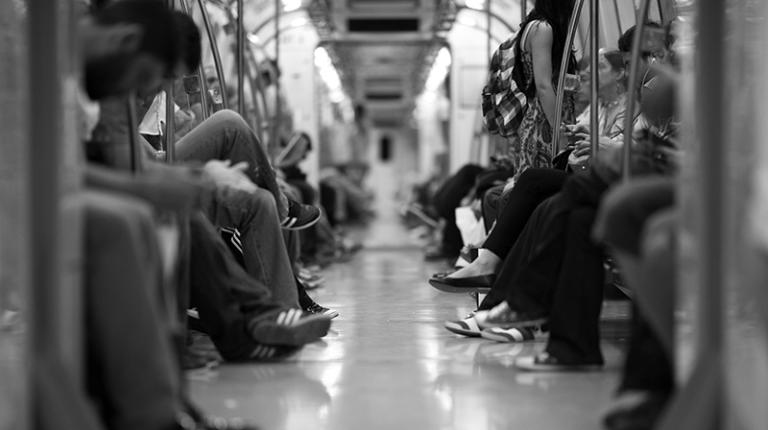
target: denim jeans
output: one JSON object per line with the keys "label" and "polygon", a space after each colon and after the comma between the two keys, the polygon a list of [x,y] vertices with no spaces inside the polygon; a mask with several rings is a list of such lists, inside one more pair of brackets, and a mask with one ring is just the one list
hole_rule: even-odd
{"label": "denim jeans", "polygon": [[278,212],[281,218],[287,214],[287,200],[281,192],[277,183],[276,176],[264,147],[256,135],[240,115],[230,110],[221,110],[212,115],[175,143],[177,161],[195,161],[206,162],[213,159],[224,160],[229,160],[234,164],[246,161],[249,165],[246,175],[256,184],[272,193],[277,203]]}
{"label": "denim jeans", "polygon": [[297,291],[291,263],[279,222],[275,201],[267,190],[259,189],[253,193],[227,188],[218,188],[210,207],[204,209],[209,219],[217,226],[237,228],[241,235],[245,270],[251,277],[265,285],[271,293],[272,300],[285,307],[296,307],[298,303]]}

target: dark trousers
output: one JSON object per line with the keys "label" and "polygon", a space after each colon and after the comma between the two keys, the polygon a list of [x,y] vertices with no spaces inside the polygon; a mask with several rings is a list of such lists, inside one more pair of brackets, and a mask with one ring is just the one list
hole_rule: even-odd
{"label": "dark trousers", "polygon": [[283,308],[273,302],[269,288],[247,274],[224,243],[216,229],[203,214],[194,214],[190,221],[191,245],[191,289],[190,298],[191,306],[197,308],[206,332],[212,339],[218,350],[225,359],[234,361],[247,359],[256,345],[248,332],[248,326],[259,320],[270,318]]}
{"label": "dark trousers", "polygon": [[568,174],[560,170],[550,169],[530,168],[522,173],[514,186],[506,195],[502,196],[499,203],[493,203],[494,195],[489,192],[485,200],[489,203],[483,207],[492,213],[498,205],[498,213],[495,218],[496,224],[491,231],[483,247],[489,250],[501,258],[505,258],[521,233],[531,215],[539,204],[562,189]]}
{"label": "dark trousers", "polygon": [[174,422],[176,413],[183,410],[180,398],[180,375],[172,344],[171,323],[167,312],[172,304],[162,303],[161,260],[152,210],[141,200],[99,192],[84,192],[81,200],[85,224],[84,306],[87,355],[88,385],[93,398],[99,403],[102,417],[108,428],[119,430],[147,429],[161,430]]}
{"label": "dark trousers", "polygon": [[443,231],[442,246],[445,252],[458,255],[463,245],[463,241],[459,230],[456,225],[455,211],[460,205],[462,200],[474,186],[476,178],[484,169],[481,166],[469,164],[464,166],[455,174],[446,181],[435,194],[433,202],[439,216],[444,219],[446,223]]}
{"label": "dark trousers", "polygon": [[505,260],[491,291],[481,305],[480,309],[489,309],[505,299],[513,310],[549,316],[550,337],[547,350],[563,362],[585,362],[602,363],[602,357],[599,347],[599,315],[602,298],[603,276],[602,253],[599,247],[593,244],[590,235],[597,205],[607,186],[603,181],[591,172],[569,176],[559,193],[546,200],[537,207]]}
{"label": "dark trousers", "polygon": [[658,337],[647,321],[644,315],[635,303],[633,307],[633,313],[631,331],[625,364],[620,385],[619,391],[652,391],[662,393],[671,393],[674,389],[674,373],[672,359],[666,352]]}

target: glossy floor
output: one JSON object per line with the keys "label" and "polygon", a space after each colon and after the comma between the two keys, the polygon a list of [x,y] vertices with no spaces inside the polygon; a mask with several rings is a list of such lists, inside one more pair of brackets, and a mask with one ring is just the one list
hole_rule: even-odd
{"label": "glossy floor", "polygon": [[[516,357],[533,353],[544,346],[541,342],[513,345],[456,337],[442,328],[442,321],[465,315],[473,308],[471,297],[437,292],[425,282],[429,274],[444,267],[423,261],[419,249],[408,245],[409,237],[390,220],[375,223],[369,234],[368,246],[350,262],[331,267],[326,271],[327,285],[315,295],[319,303],[338,310],[341,315],[334,323],[331,334],[322,342],[310,345],[287,362],[277,364],[225,365],[211,371],[190,373],[192,398],[210,414],[251,419],[265,430],[300,429],[360,430],[365,429],[473,430],[494,429],[600,429],[600,412],[608,403],[616,386],[621,359],[619,333],[610,334],[602,347],[608,363],[604,372],[575,374],[536,374],[517,371],[512,365]],[[607,309],[613,317],[626,315],[625,307],[613,305]],[[398,242],[406,245],[398,248],[391,245]]]}

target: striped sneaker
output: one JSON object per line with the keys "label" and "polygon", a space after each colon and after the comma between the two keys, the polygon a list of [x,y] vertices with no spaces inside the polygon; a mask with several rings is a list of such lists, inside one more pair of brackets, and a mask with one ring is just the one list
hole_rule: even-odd
{"label": "striped sneaker", "polygon": [[511,343],[523,342],[536,340],[537,336],[543,334],[539,327],[529,327],[507,328],[502,328],[496,327],[482,330],[481,335],[482,338],[498,342]]}
{"label": "striped sneaker", "polygon": [[259,361],[274,361],[283,359],[297,352],[301,348],[296,346],[289,346],[271,345],[257,344],[249,356],[250,360]]}
{"label": "striped sneaker", "polygon": [[481,336],[481,329],[475,318],[475,312],[460,320],[446,321],[443,326],[449,331],[458,334],[469,337],[477,337]]}
{"label": "striped sneaker", "polygon": [[300,230],[308,228],[318,222],[321,216],[321,212],[319,208],[311,205],[305,205],[289,199],[288,202],[288,215],[282,220],[280,224],[283,229],[290,230]]}
{"label": "striped sneaker", "polygon": [[288,309],[278,313],[274,320],[258,320],[249,324],[249,330],[252,337],[256,342],[271,346],[276,345],[301,346],[318,340],[326,335],[330,327],[332,318],[326,315],[314,314],[297,309]]}

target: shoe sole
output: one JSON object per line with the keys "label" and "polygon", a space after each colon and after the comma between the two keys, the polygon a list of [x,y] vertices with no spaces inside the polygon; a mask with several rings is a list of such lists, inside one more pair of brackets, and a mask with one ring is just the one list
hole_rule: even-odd
{"label": "shoe sole", "polygon": [[527,337],[521,332],[523,331],[518,330],[520,334],[519,338],[510,335],[498,333],[488,330],[483,330],[480,336],[485,339],[490,340],[497,342],[504,343],[515,343],[530,342],[535,340],[535,336]]}
{"label": "shoe sole", "polygon": [[515,361],[515,367],[520,370],[534,372],[594,372],[603,370],[603,365],[599,364],[559,364],[555,365],[549,364],[536,364],[532,357],[524,357]]}
{"label": "shoe sole", "polygon": [[446,284],[437,279],[431,279],[427,282],[434,288],[442,292],[453,293],[470,293],[482,289],[490,289],[490,286],[471,286],[463,287]]}
{"label": "shoe sole", "polygon": [[478,332],[464,329],[452,322],[445,322],[444,327],[450,332],[468,337],[480,337],[482,332]]}
{"label": "shoe sole", "polygon": [[521,328],[533,326],[540,326],[544,325],[548,322],[548,318],[541,317],[543,318],[535,318],[511,322],[495,323],[485,320],[480,325],[482,329],[495,328],[508,329],[517,328]]}
{"label": "shoe sole", "polygon": [[333,317],[321,314],[316,314],[303,317],[295,324],[290,326],[277,324],[273,322],[264,323],[250,331],[254,340],[262,344],[271,345],[301,346],[316,341],[327,335]]}

